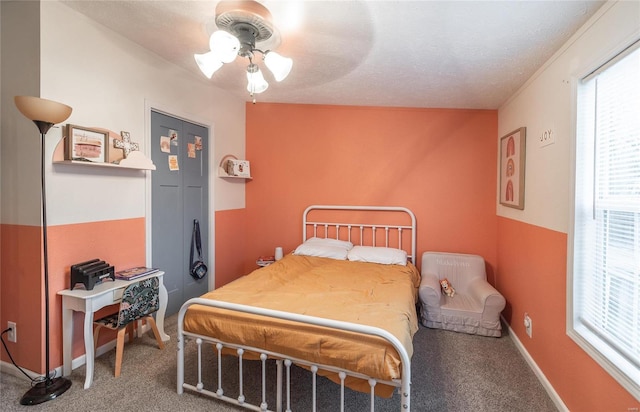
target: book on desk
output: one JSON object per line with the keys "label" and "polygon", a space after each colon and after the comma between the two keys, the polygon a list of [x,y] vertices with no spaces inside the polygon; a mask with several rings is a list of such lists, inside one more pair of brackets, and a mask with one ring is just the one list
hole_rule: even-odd
{"label": "book on desk", "polygon": [[160,269],[141,266],[139,267],[135,267],[122,270],[115,273],[115,278],[123,280],[133,280],[159,271]]}

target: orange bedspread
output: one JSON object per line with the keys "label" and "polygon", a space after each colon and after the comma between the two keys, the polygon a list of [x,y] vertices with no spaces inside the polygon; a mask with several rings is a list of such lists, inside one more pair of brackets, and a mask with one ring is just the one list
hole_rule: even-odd
{"label": "orange bedspread", "polygon": [[[202,296],[206,298],[379,327],[388,331],[401,341],[410,357],[413,352],[412,339],[418,327],[415,305],[421,275],[412,263],[405,266],[343,261],[325,258],[288,255],[281,260],[251,273],[223,287]],[[401,374],[400,359],[395,349],[381,338],[340,331],[227,311],[195,304],[187,310],[184,322],[185,331],[218,338],[224,341],[256,347],[319,363],[340,367],[384,380],[399,379]],[[368,387],[349,381],[348,385],[354,389],[368,391]],[[391,392],[380,387],[376,393],[389,396]]]}

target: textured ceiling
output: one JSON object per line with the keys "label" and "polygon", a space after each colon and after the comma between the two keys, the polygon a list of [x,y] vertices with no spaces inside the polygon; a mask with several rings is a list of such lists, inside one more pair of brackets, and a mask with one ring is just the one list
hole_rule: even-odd
{"label": "textured ceiling", "polygon": [[[262,102],[419,107],[497,109],[590,17],[603,5],[604,1],[563,0],[557,1],[340,1],[261,1],[270,10],[279,35],[257,46],[261,49],[274,49],[295,61],[289,78],[277,84],[263,68],[270,87],[256,98]],[[249,101],[244,71],[248,61],[241,58],[221,68],[210,80],[200,74],[192,54],[208,52],[208,35],[216,29],[214,21],[216,1],[62,1],[72,8],[150,50],[167,60],[187,69],[200,78]]]}

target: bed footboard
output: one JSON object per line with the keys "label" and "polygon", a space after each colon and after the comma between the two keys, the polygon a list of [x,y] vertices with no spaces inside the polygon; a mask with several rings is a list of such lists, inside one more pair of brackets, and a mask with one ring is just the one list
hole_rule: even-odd
{"label": "bed footboard", "polygon": [[[291,411],[291,386],[290,369],[292,365],[298,365],[310,370],[312,377],[311,400],[312,410],[316,412],[316,379],[320,370],[336,373],[340,376],[340,410],[344,412],[344,380],[349,376],[367,380],[371,388],[370,397],[370,410],[375,411],[375,400],[374,389],[376,384],[382,383],[399,388],[401,394],[399,407],[401,411],[410,411],[410,359],[404,347],[398,339],[390,333],[380,328],[321,318],[207,299],[195,298],[187,301],[180,310],[178,319],[177,358],[177,393],[182,394],[185,388],[196,392],[256,411]],[[199,335],[184,330],[184,317],[190,305],[202,305],[291,321],[381,337],[390,343],[397,351],[401,360],[401,379],[389,381],[377,380],[354,371],[345,370],[334,366],[317,364],[260,348],[243,346],[220,341],[214,337]],[[261,401],[259,405],[251,404],[246,401],[243,390],[243,356],[246,351],[260,354],[261,370]],[[233,398],[224,394],[221,358],[223,349],[233,349],[237,355],[239,368],[238,385],[238,398]],[[211,344],[215,346],[218,359],[217,366],[218,387],[214,389],[205,389],[202,377],[202,343]],[[185,383],[185,345],[187,340],[194,341],[197,346],[197,382],[193,384]],[[267,403],[266,382],[266,361],[270,358],[276,359],[277,375],[275,409],[270,409]]]}

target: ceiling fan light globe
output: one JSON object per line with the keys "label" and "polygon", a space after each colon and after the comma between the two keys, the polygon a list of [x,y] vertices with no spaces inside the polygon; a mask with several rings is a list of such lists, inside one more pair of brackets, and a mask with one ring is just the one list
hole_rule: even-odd
{"label": "ceiling fan light globe", "polygon": [[264,77],[261,71],[255,64],[251,64],[247,71],[247,81],[248,79],[247,91],[252,94],[256,93],[255,94],[264,92],[269,86]]}
{"label": "ceiling fan light globe", "polygon": [[291,71],[293,62],[291,58],[284,57],[277,53],[272,51],[268,51],[265,56],[264,60],[266,65],[274,76],[275,80],[279,82],[287,77]]}
{"label": "ceiling fan light globe", "polygon": [[194,58],[198,66],[202,72],[206,77],[210,79],[215,71],[222,67],[223,63],[219,58],[215,52],[209,52],[204,54],[194,54]]}
{"label": "ceiling fan light globe", "polygon": [[223,30],[218,30],[211,35],[209,44],[211,51],[215,53],[221,61],[223,63],[229,63],[235,60],[238,54],[240,47],[240,42],[235,36]]}

